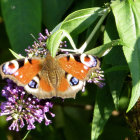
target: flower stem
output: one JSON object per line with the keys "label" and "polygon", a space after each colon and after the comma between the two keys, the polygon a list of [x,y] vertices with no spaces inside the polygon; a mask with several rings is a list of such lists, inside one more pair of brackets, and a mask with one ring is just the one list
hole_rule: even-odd
{"label": "flower stem", "polygon": [[30,129],[29,132],[28,130],[26,134],[22,140],[25,140],[30,132],[32,131]]}

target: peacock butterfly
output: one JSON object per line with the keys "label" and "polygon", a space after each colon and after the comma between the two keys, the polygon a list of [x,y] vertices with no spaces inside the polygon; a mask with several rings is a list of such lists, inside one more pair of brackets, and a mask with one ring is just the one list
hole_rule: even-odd
{"label": "peacock butterfly", "polygon": [[62,54],[58,55],[54,58],[50,55],[49,54],[44,58],[35,57],[31,58],[25,58],[13,60],[5,63],[0,66],[0,72],[2,76],[2,78],[8,78],[12,80],[20,86],[23,86],[24,88],[27,92],[32,94],[39,98],[50,98],[56,96],[54,97],[71,98],[75,98],[77,92],[82,89],[85,85],[86,82],[89,78],[92,72],[96,71],[96,70],[100,69],[100,63],[97,57],[95,56],[84,54]]}

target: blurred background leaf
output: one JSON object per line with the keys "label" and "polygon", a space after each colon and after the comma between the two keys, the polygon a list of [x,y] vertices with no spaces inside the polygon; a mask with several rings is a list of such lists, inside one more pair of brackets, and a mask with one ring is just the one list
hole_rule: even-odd
{"label": "blurred background leaf", "polygon": [[72,4],[74,0],[58,0],[60,1],[56,0],[42,0],[42,8],[43,22],[47,29],[51,30],[50,31],[60,22],[61,22],[61,21],[65,14],[68,10],[69,8]]}
{"label": "blurred background leaf", "polygon": [[29,0],[31,1],[25,0],[20,0],[22,1],[15,0],[11,1],[7,0],[2,0],[1,3],[3,19],[5,23],[6,30],[11,44],[12,49],[18,53],[20,53],[25,54],[24,49],[28,47],[27,46],[32,44],[33,43],[33,39],[30,34],[33,34],[35,37],[41,30],[41,1],[35,0]]}

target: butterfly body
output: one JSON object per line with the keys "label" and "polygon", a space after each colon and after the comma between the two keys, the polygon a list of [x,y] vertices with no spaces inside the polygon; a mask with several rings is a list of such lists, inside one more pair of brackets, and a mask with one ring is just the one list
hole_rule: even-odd
{"label": "butterfly body", "polygon": [[23,86],[26,91],[38,97],[39,98],[50,98],[56,96],[56,97],[69,98],[75,98],[76,93],[80,90],[85,86],[85,82],[90,78],[91,73],[98,69],[100,64],[99,60],[94,56],[83,54],[73,54],[75,55],[70,54],[66,55],[66,54],[59,55],[54,58],[50,55],[49,54],[44,58],[29,58],[13,60],[5,63],[0,66],[0,72],[2,76],[2,78],[7,78],[11,79],[20,86]]}

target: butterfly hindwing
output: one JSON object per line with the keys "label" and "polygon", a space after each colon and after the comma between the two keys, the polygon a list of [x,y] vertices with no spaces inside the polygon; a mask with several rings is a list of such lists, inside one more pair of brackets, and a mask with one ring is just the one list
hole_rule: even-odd
{"label": "butterfly hindwing", "polygon": [[57,89],[57,93],[56,96],[64,98],[75,98],[77,92],[83,88],[84,86],[84,81],[79,80],[71,75],[71,74],[66,73],[64,77],[61,78],[63,79],[61,79]]}
{"label": "butterfly hindwing", "polygon": [[54,96],[56,96],[54,90],[54,89],[49,81],[48,77],[41,77],[40,71],[34,78],[33,76],[33,79],[24,87],[27,92],[32,94],[39,98],[43,99],[46,98],[50,98]]}

